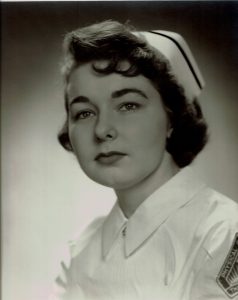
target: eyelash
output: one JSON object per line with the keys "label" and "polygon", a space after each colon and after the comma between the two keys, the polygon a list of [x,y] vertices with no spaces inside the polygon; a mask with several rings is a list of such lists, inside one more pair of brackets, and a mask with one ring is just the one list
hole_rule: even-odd
{"label": "eyelash", "polygon": [[[95,113],[89,110],[83,110],[85,111],[81,111],[75,114],[76,115],[72,118],[75,120],[83,120],[88,118],[93,115],[94,117]],[[86,117],[85,115],[86,113]],[[90,116],[89,115],[90,113]]]}
{"label": "eyelash", "polygon": [[[119,111],[126,112],[132,112],[140,108],[141,106],[140,104],[131,102],[127,102],[129,103],[124,103],[119,106]],[[88,110],[84,110],[77,113],[73,117],[74,120],[84,120],[90,118],[90,117],[95,115],[96,114],[92,111]]]}
{"label": "eyelash", "polygon": [[141,105],[137,103],[129,102],[127,103],[122,103],[124,104],[120,105],[119,110],[121,111],[125,111],[129,112],[130,111],[134,111],[138,109],[138,107],[139,109]]}

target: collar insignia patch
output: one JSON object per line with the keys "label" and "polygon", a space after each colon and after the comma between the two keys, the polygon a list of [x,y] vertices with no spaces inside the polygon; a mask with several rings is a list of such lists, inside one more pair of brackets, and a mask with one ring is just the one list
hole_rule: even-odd
{"label": "collar insignia patch", "polygon": [[221,269],[216,279],[216,280],[218,284],[224,291],[229,298],[233,298],[238,295],[238,233],[236,233],[233,243],[229,252]]}

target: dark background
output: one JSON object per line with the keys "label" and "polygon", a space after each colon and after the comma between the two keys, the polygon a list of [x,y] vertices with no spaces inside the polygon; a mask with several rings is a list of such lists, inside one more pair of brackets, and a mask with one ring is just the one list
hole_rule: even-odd
{"label": "dark background", "polygon": [[[238,98],[238,2],[222,1],[147,1],[85,2],[41,2],[1,3],[1,70],[2,88],[1,92],[2,124],[2,193],[3,203],[2,207],[3,219],[3,300],[12,300],[45,299],[54,277],[54,269],[62,255],[59,249],[68,239],[75,228],[81,229],[96,215],[107,212],[113,204],[114,199],[111,193],[93,183],[82,174],[73,157],[64,152],[57,144],[56,135],[64,119],[63,98],[63,88],[60,74],[61,44],[65,33],[78,27],[108,19],[115,19],[122,22],[130,21],[138,30],[159,29],[179,32],[185,37],[193,52],[206,82],[206,87],[199,99],[210,128],[210,142],[194,163],[194,168],[213,187],[238,201]],[[95,202],[95,196],[100,200]]]}

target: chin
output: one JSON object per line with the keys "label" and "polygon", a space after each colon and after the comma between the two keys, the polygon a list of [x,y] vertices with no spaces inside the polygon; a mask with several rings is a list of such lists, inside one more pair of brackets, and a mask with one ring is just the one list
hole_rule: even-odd
{"label": "chin", "polygon": [[104,186],[109,187],[115,190],[123,189],[127,188],[131,186],[131,178],[126,177],[125,174],[116,174],[116,172],[109,172],[109,174],[106,174],[106,172],[100,172],[100,174],[92,173],[94,174],[88,174],[86,173],[89,178],[95,182]]}
{"label": "chin", "polygon": [[90,168],[82,168],[85,173],[89,178],[95,182],[104,186],[109,187],[115,190],[121,190],[130,188],[134,186],[135,186],[141,182],[151,173],[152,173],[152,168],[147,168],[147,170],[142,169],[132,168],[132,165],[129,169],[127,165],[127,167],[123,167],[99,168],[98,167],[94,165]]}
{"label": "chin", "polygon": [[101,178],[93,178],[91,177],[92,180],[104,186],[114,189],[115,191],[124,190],[131,188],[134,186],[136,186],[140,181],[141,183],[141,178],[138,178],[140,179],[130,176],[126,176],[125,173],[123,177],[123,175],[119,176],[112,176]]}
{"label": "chin", "polygon": [[115,178],[96,178],[95,176],[91,176],[90,179],[97,183],[107,187],[111,188],[115,190],[125,188],[127,184],[129,183],[124,181],[126,180],[122,180]]}

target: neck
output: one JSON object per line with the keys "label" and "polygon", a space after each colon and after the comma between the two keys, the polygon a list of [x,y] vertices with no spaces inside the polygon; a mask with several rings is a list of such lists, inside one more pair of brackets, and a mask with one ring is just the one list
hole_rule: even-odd
{"label": "neck", "polygon": [[161,186],[177,173],[179,170],[178,166],[175,163],[170,155],[166,151],[164,157],[158,169],[151,174],[141,182],[134,186],[126,189],[120,190],[116,190],[115,192],[117,196],[119,204],[125,216],[128,218],[133,214],[139,205],[157,189]]}

